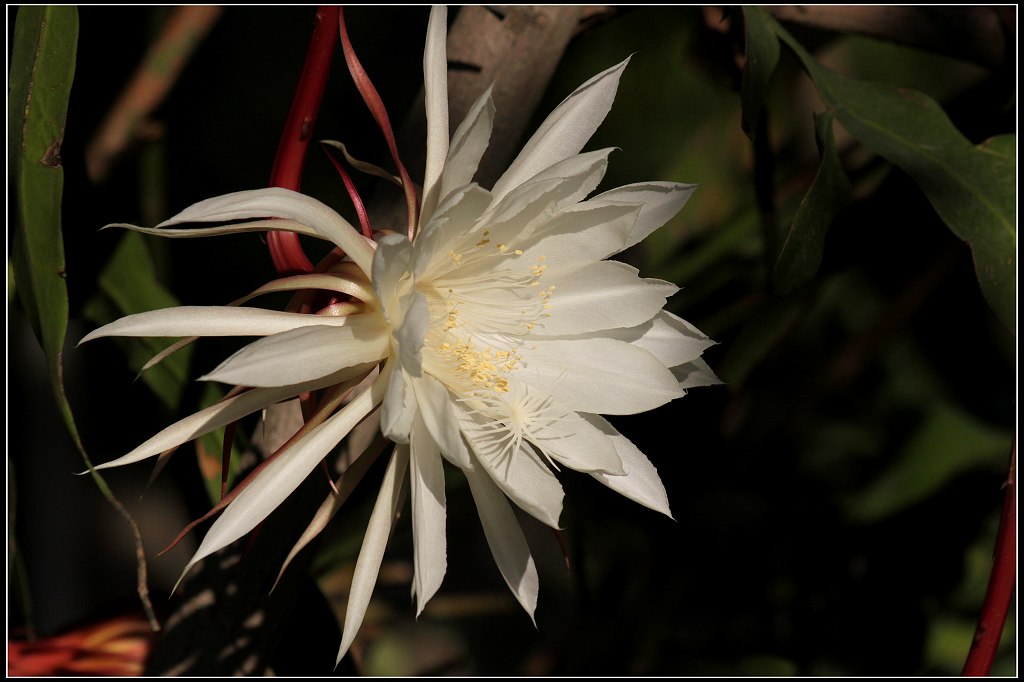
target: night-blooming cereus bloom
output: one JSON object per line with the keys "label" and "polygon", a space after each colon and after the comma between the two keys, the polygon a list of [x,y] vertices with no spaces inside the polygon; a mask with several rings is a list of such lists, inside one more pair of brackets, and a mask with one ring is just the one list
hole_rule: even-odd
{"label": "night-blooming cereus bloom", "polygon": [[[240,307],[186,307],[134,315],[101,328],[88,336],[262,335],[202,379],[254,387],[178,423],[106,467],[139,461],[274,403],[317,388],[349,389],[370,372],[378,372],[369,387],[304,433],[242,485],[208,533],[188,567],[250,531],[282,501],[362,418],[380,406],[382,434],[396,443],[355,569],[338,660],[350,646],[366,610],[406,479],[410,484],[415,563],[414,588],[420,612],[439,587],[446,569],[444,461],[464,471],[497,566],[515,597],[532,617],[539,592],[536,569],[509,500],[545,524],[557,529],[564,495],[554,472],[562,466],[585,472],[612,489],[656,511],[670,514],[665,489],[650,461],[599,414],[635,414],[663,405],[692,387],[719,383],[700,355],[713,342],[691,325],[662,309],[676,286],[640,277],[633,267],[606,258],[640,241],[682,209],[694,186],[657,181],[620,187],[587,199],[603,177],[610,149],[579,153],[611,107],[625,61],[588,80],[555,109],[489,191],[471,181],[490,138],[494,109],[488,92],[477,101],[448,143],[444,9],[431,13],[424,63],[428,134],[423,200],[414,238],[386,233],[374,247],[335,212],[311,198],[281,188],[242,192],[200,202],[155,229],[134,228],[168,237],[259,230],[290,230],[331,241],[345,251],[348,260],[303,284],[345,295],[346,314],[301,314]],[[207,229],[167,229],[176,223],[276,218]]]}

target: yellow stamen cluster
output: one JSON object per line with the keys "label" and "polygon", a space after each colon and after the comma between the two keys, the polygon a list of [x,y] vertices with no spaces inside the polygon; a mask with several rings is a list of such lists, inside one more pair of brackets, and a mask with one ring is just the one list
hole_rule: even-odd
{"label": "yellow stamen cluster", "polygon": [[477,388],[490,390],[500,393],[509,392],[509,381],[504,375],[517,367],[520,359],[516,354],[508,351],[497,351],[490,347],[477,348],[470,340],[465,342],[442,343],[439,348],[442,354],[455,364],[457,370],[469,378]]}
{"label": "yellow stamen cluster", "polygon": [[[483,275],[473,268],[478,259],[492,257],[518,257],[524,254],[523,249],[514,249],[505,243],[492,243],[490,230],[483,230],[478,235],[477,241],[447,253],[449,262],[456,267],[433,281],[431,290],[435,329],[440,332],[430,344],[451,373],[450,381],[475,391],[489,391],[501,394],[510,391],[508,374],[519,366],[520,358],[514,351],[516,341],[497,341],[497,348],[505,347],[513,350],[497,350],[491,346],[499,338],[531,332],[547,316],[555,286],[541,287],[540,282],[548,267],[545,256],[539,256],[534,264],[522,268],[498,269]],[[525,296],[530,287],[539,287],[538,295]],[[489,339],[481,343],[481,337]]]}

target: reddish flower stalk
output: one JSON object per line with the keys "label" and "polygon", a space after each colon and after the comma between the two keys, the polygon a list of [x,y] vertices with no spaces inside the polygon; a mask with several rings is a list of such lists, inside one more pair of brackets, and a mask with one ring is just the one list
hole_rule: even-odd
{"label": "reddish flower stalk", "polygon": [[[340,13],[339,7],[319,7],[316,16],[316,22],[304,65],[277,151],[269,185],[298,191],[301,184],[302,170],[320,106],[330,68],[336,42],[334,29]],[[268,234],[268,244],[275,267],[279,273],[313,272],[314,267],[305,254],[296,234],[288,232],[272,232]]]}
{"label": "reddish flower stalk", "polygon": [[988,676],[996,655],[1015,587],[1016,529],[1016,444],[1014,444],[1008,479],[1005,485],[1005,498],[988,587],[975,635],[962,672],[962,676]]}
{"label": "reddish flower stalk", "polygon": [[325,147],[324,152],[340,176],[348,193],[358,217],[363,235],[369,239],[373,239],[372,230],[364,203],[357,191],[355,186],[350,177],[340,162],[335,159]]}
{"label": "reddish flower stalk", "polygon": [[343,11],[339,15],[339,30],[345,59],[354,83],[384,136],[399,174],[406,197],[408,221],[408,234],[411,240],[414,233],[418,208],[415,188],[405,167],[399,157],[396,140],[387,112],[382,100],[359,61],[349,38]]}

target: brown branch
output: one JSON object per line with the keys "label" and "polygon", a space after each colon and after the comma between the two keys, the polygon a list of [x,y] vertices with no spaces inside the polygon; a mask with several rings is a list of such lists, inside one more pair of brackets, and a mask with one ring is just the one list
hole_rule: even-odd
{"label": "brown branch", "polygon": [[135,73],[87,146],[85,154],[86,167],[89,178],[96,183],[103,181],[116,159],[144,133],[150,115],[171,89],[188,60],[222,13],[223,8],[212,6],[190,6],[175,8],[156,41],[152,44]]}

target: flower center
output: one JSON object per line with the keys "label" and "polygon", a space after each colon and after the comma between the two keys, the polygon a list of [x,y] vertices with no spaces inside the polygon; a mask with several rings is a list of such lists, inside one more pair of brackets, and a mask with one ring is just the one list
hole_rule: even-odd
{"label": "flower center", "polygon": [[547,267],[544,256],[529,264],[518,262],[524,252],[502,243],[493,244],[486,229],[478,240],[461,249],[448,252],[449,267],[427,282],[418,282],[418,287],[428,299],[432,322],[424,347],[424,360],[427,370],[457,393],[464,395],[473,392],[507,393],[510,389],[509,376],[522,362],[518,351],[523,342],[523,335],[528,334],[548,317],[554,287],[542,287],[541,282]]}

